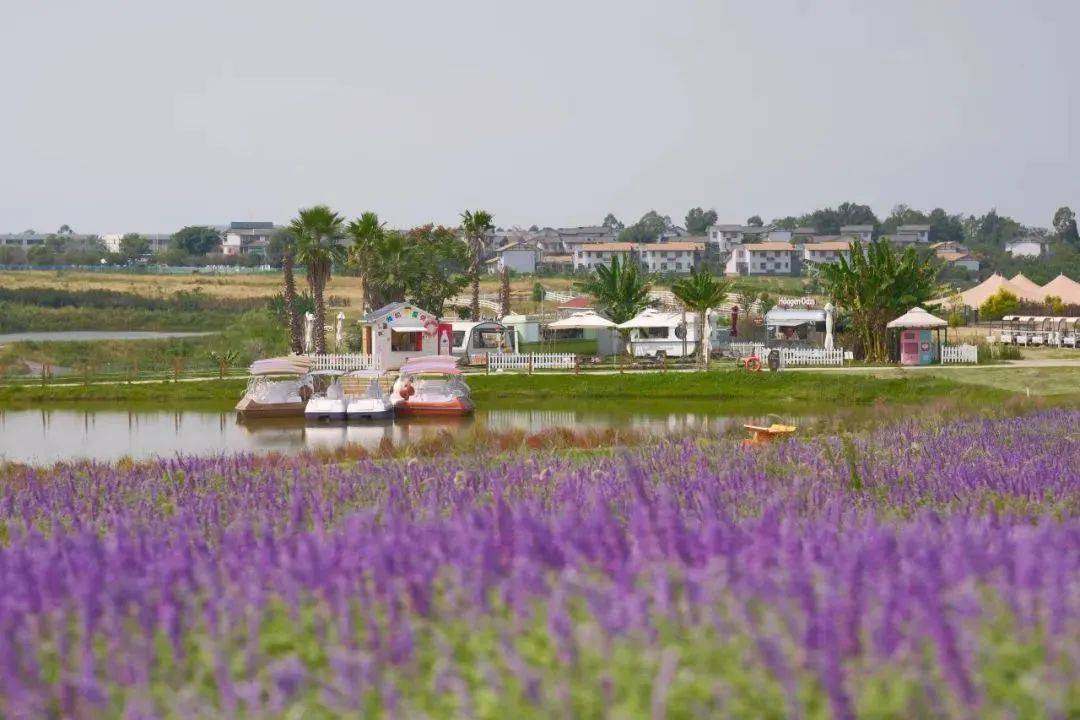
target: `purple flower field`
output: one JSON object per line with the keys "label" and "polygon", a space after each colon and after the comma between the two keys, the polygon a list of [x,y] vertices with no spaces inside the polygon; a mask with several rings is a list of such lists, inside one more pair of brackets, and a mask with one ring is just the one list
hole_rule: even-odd
{"label": "purple flower field", "polygon": [[1080,411],[1047,411],[1014,419],[959,419],[946,425],[912,422],[845,437],[804,438],[755,452],[722,438],[682,439],[594,453],[584,451],[320,464],[289,458],[193,458],[140,465],[71,465],[0,472],[0,717],[427,717],[1066,718],[1080,714]]}

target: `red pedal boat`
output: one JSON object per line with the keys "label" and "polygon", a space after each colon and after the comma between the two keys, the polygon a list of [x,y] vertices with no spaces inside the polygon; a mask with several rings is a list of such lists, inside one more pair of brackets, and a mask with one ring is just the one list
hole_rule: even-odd
{"label": "red pedal boat", "polygon": [[427,415],[458,416],[471,414],[475,409],[470,392],[457,365],[457,360],[452,356],[441,355],[410,359],[401,367],[399,376],[393,386],[391,397],[396,415]]}

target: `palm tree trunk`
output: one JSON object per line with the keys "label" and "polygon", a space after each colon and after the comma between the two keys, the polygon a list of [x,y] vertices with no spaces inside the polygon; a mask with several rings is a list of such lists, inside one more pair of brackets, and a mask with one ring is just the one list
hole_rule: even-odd
{"label": "palm tree trunk", "polygon": [[288,250],[282,257],[282,266],[284,277],[284,301],[290,339],[290,346],[293,353],[300,355],[303,351],[303,331],[300,319],[296,311],[296,305],[295,301],[296,293],[294,271],[294,254]]}
{"label": "palm tree trunk", "polygon": [[474,266],[471,272],[471,299],[470,308],[473,321],[479,321],[480,317],[479,308],[479,295],[480,291],[479,274],[478,268]]}
{"label": "palm tree trunk", "polygon": [[368,306],[368,284],[366,272],[361,268],[360,279],[360,301],[359,305],[361,312],[365,314],[369,311]]}
{"label": "palm tree trunk", "polygon": [[313,285],[313,291],[315,303],[315,330],[314,341],[316,354],[326,354],[325,331],[325,311],[324,294],[325,278],[320,277]]}
{"label": "palm tree trunk", "polygon": [[708,310],[706,309],[699,309],[697,324],[698,349],[699,361],[703,368],[707,368],[706,343],[710,340],[704,336],[706,326],[705,317]]}

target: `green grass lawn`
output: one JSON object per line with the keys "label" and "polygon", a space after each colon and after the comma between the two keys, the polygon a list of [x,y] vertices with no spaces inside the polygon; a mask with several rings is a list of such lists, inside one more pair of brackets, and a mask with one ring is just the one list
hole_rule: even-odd
{"label": "green grass lawn", "polygon": [[[963,387],[947,377],[933,375],[880,378],[856,374],[804,373],[763,373],[751,374],[737,370],[715,370],[710,372],[680,373],[649,373],[558,375],[554,374],[474,376],[468,379],[478,403],[508,401],[519,402],[561,400],[574,403],[602,400],[647,401],[657,399],[676,399],[733,404],[762,404],[863,405],[877,401],[910,402],[956,395]],[[1013,393],[1003,389],[989,389],[981,399],[990,402],[1001,401]]]}

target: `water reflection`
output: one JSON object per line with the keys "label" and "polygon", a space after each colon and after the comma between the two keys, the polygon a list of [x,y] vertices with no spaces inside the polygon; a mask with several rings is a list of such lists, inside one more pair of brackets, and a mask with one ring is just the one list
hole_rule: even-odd
{"label": "water reflection", "polygon": [[127,455],[136,459],[181,454],[211,454],[235,452],[298,451],[304,449],[331,449],[351,443],[374,449],[387,440],[399,446],[441,431],[464,432],[477,425],[499,431],[516,430],[533,433],[552,428],[577,430],[614,428],[627,428],[660,434],[690,431],[723,433],[749,421],[764,419],[719,416],[705,411],[581,410],[535,408],[479,410],[473,418],[414,418],[363,424],[306,425],[302,418],[239,422],[232,412],[185,411],[71,410],[0,410],[0,460],[39,464],[82,458],[114,460]]}

